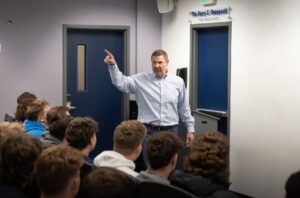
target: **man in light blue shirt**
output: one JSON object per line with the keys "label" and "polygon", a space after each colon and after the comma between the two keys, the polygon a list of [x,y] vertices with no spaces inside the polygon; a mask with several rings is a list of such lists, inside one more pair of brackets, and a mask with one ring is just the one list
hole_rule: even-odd
{"label": "man in light blue shirt", "polygon": [[158,131],[165,131],[167,130],[177,132],[177,126],[180,118],[185,124],[187,128],[186,144],[190,144],[194,138],[194,119],[191,114],[190,108],[183,80],[179,77],[168,73],[167,68],[169,62],[167,53],[163,50],[156,50],[152,53],[151,60],[153,73],[141,73],[130,76],[124,76],[119,69],[112,53],[105,49],[106,56],[104,62],[109,66],[109,70],[112,82],[120,91],[135,94],[138,107],[138,120],[143,123],[144,123],[148,130],[148,134]]}

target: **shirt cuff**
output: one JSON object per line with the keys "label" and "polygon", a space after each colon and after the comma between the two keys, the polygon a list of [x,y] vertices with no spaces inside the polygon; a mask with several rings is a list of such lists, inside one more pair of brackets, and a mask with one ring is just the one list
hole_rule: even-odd
{"label": "shirt cuff", "polygon": [[108,65],[110,71],[111,70],[112,71],[118,69],[118,67],[116,63],[112,65]]}
{"label": "shirt cuff", "polygon": [[195,132],[194,126],[187,126],[187,132]]}

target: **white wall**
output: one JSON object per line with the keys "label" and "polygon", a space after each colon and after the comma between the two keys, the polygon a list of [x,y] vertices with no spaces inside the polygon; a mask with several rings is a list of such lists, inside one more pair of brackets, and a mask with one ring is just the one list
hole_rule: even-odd
{"label": "white wall", "polygon": [[224,0],[218,0],[216,6],[203,7],[199,1],[191,0],[179,0],[177,8],[174,12],[163,15],[162,30],[162,47],[169,52],[171,63],[175,68],[179,66],[190,66],[190,22],[189,11],[219,8],[232,7],[231,80],[231,110],[231,128],[230,135],[231,147],[230,160],[232,189],[255,197],[262,198],[270,197],[275,198],[284,197],[284,184],[290,173],[300,169],[300,159],[298,155],[300,148],[300,127],[299,123],[300,113],[300,58],[299,54],[300,48],[300,36],[299,15],[300,5],[298,0],[289,0],[284,2],[277,0],[244,1]]}
{"label": "white wall", "polygon": [[[13,115],[16,107],[16,97],[25,91],[30,91],[36,94],[39,98],[48,100],[51,105],[61,105],[63,100],[63,24],[74,25],[103,25],[130,26],[130,70],[132,74],[136,72],[136,63],[140,64],[138,71],[147,71],[150,66],[149,62],[150,50],[161,47],[161,16],[157,10],[155,1],[141,0],[64,0],[54,2],[50,0],[29,0],[25,1],[11,0],[0,0],[0,41],[2,48],[0,55],[0,120],[3,120],[3,114],[6,113]],[[99,53],[99,61],[103,60],[104,54]],[[8,25],[7,20],[12,20],[14,24]],[[144,52],[149,54],[145,57]]]}

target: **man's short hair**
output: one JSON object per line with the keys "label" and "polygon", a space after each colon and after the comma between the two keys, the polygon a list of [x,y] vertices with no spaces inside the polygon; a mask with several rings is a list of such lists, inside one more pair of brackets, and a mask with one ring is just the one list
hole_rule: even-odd
{"label": "man's short hair", "polygon": [[66,117],[61,117],[61,118],[55,121],[51,122],[51,124],[49,124],[49,134],[61,141],[65,138],[65,133],[67,128],[69,124],[73,118],[74,117],[68,116],[64,116]]}
{"label": "man's short hair", "polygon": [[1,180],[14,185],[21,186],[25,184],[33,178],[34,162],[36,161],[42,150],[41,144],[39,140],[23,133],[21,134],[15,134],[7,135],[4,142],[1,142],[1,160],[0,158],[1,164],[1,173],[0,171]]}
{"label": "man's short hair", "polygon": [[36,121],[38,120],[38,116],[42,115],[46,112],[44,112],[44,108],[50,104],[46,101],[36,101],[29,105],[26,111],[26,118],[31,121]]}
{"label": "man's short hair", "polygon": [[114,168],[108,167],[99,167],[86,176],[82,181],[80,190],[78,194],[78,198],[100,198],[98,197],[105,198],[130,198],[135,197],[136,191],[136,181],[130,176],[123,172]]}
{"label": "man's short hair", "polygon": [[114,141],[114,150],[124,155],[128,155],[132,153],[142,142],[145,136],[147,130],[143,123],[140,122],[136,120],[130,120],[122,122],[120,125],[119,124],[116,128],[114,132],[113,143]]}
{"label": "man's short hair", "polygon": [[67,116],[69,116],[65,113],[69,111],[69,108],[65,106],[54,106],[56,107],[52,107],[47,113],[47,116],[46,117],[48,125],[49,125],[54,122],[58,120],[63,117]]}
{"label": "man's short hair", "polygon": [[167,52],[161,49],[157,49],[159,50],[156,50],[152,53],[151,58],[155,56],[164,56],[165,59],[168,60],[168,56]]}
{"label": "man's short hair", "polygon": [[77,117],[72,120],[67,127],[65,137],[70,146],[71,146],[79,150],[81,150],[87,147],[90,143],[92,138],[96,133],[98,130],[98,125],[96,121],[91,118],[85,117]]}
{"label": "man's short hair", "polygon": [[24,128],[23,124],[22,124],[18,122],[3,122],[1,123],[0,124],[0,136],[5,133],[5,134],[12,133],[24,133]]}
{"label": "man's short hair", "polygon": [[17,106],[15,114],[15,120],[17,121],[24,122],[24,121],[26,118],[26,112],[28,105],[29,105],[38,99],[37,98],[34,94],[33,94],[29,92],[23,92],[17,99]]}
{"label": "man's short hair", "polygon": [[196,175],[200,175],[209,178],[218,183],[225,185],[229,185],[229,171],[228,164],[229,146],[229,142],[226,136],[219,132],[206,132],[204,133],[196,134],[191,146],[191,150],[188,156],[186,161],[184,167],[185,172],[188,172]]}
{"label": "man's short hair", "polygon": [[180,138],[176,135],[170,132],[157,132],[152,135],[148,138],[147,143],[146,150],[147,148],[147,154],[150,166],[153,169],[159,169],[167,166],[170,162],[173,156],[178,153],[179,150],[182,149],[184,144]]}
{"label": "man's short hair", "polygon": [[298,171],[290,175],[286,182],[285,186],[286,194],[286,198],[299,198],[300,196],[300,187],[299,189],[300,183],[300,171]]}
{"label": "man's short hair", "polygon": [[48,196],[54,196],[64,191],[68,184],[71,178],[79,177],[80,173],[80,168],[83,163],[83,159],[82,155],[78,150],[68,146],[64,145],[57,145],[44,150],[38,159],[35,164],[35,174],[36,180],[41,192]]}

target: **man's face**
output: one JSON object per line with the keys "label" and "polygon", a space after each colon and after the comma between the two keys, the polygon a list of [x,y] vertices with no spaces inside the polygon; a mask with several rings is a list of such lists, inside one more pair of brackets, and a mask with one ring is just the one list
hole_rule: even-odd
{"label": "man's face", "polygon": [[40,117],[38,118],[41,123],[42,123],[46,126],[48,126],[47,119],[46,121],[46,116],[48,112],[51,108],[49,105],[46,105],[43,110],[43,111],[42,115],[38,116]]}
{"label": "man's face", "polygon": [[157,76],[161,77],[162,78],[166,76],[167,72],[167,68],[169,60],[167,59],[162,55],[158,56],[153,56],[151,57],[152,67],[153,73]]}

